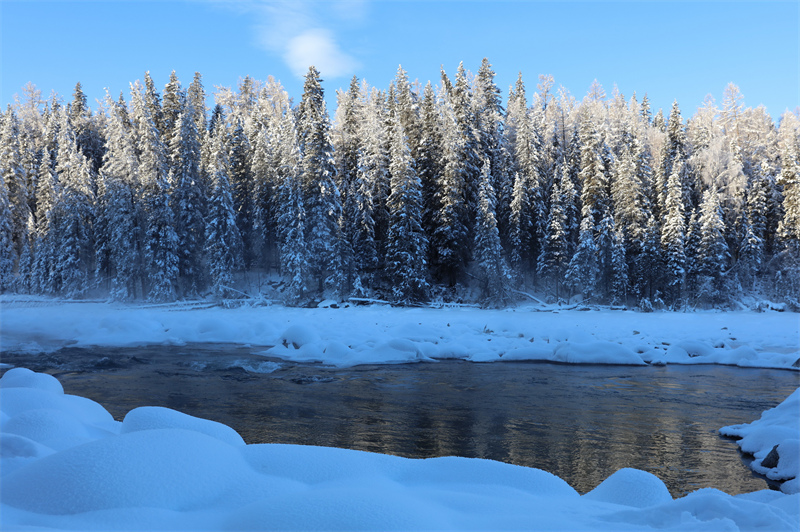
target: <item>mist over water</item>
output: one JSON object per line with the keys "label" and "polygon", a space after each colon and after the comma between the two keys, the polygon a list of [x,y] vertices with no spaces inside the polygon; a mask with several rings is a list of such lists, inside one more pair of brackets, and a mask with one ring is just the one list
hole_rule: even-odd
{"label": "mist over water", "polygon": [[249,443],[282,443],[330,446],[420,458],[452,455],[491,459],[546,470],[561,477],[581,493],[588,491],[621,467],[641,468],[662,478],[674,497],[708,486],[734,494],[767,488],[767,482],[747,469],[733,441],[720,437],[716,431],[722,426],[753,421],[800,386],[800,374],[790,371],[712,366],[584,366],[513,362],[481,364],[460,361],[357,367],[339,369],[313,364],[297,364],[258,356],[262,348],[227,345],[199,344],[184,346],[157,346],[122,348],[65,348],[47,355],[0,353],[0,361],[56,375],[67,393],[88,397],[102,404],[118,419],[137,406],[163,406],[230,425]]}

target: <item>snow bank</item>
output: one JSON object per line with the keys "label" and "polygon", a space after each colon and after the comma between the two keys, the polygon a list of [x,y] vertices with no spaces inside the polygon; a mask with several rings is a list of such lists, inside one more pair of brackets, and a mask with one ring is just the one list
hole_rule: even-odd
{"label": "snow bank", "polygon": [[742,451],[755,457],[750,466],[753,470],[773,480],[787,481],[781,485],[781,490],[787,493],[800,493],[800,430],[800,387],[776,407],[764,412],[760,418],[752,423],[727,426],[720,429],[722,435],[739,439],[737,443]]}
{"label": "snow bank", "polygon": [[[469,308],[435,309],[394,308],[386,306],[306,309],[275,307],[225,309],[217,308],[192,309],[181,305],[139,306],[104,303],[60,303],[39,299],[34,306],[0,296],[0,333],[5,351],[51,351],[64,346],[123,346],[204,342],[233,343],[269,347],[263,354],[298,362],[320,362],[340,366],[405,363],[451,358],[480,362],[532,360],[577,364],[723,364],[753,367],[800,369],[793,366],[799,359],[800,322],[796,314],[772,312],[639,313],[623,311],[562,311],[542,312],[532,308],[485,310]],[[250,371],[267,371],[271,368],[244,368]]]}
{"label": "snow bank", "polygon": [[537,529],[552,530],[797,530],[800,525],[800,496],[764,491],[733,497],[716,490],[703,489],[673,501],[663,483],[652,474],[632,469],[621,469],[583,497],[558,477],[544,471],[485,460],[452,457],[417,460],[342,449],[273,444],[245,445],[229,427],[162,408],[143,407],[132,410],[122,423],[115,422],[101,406],[87,399],[63,394],[53,378],[16,367],[0,378],[0,437],[0,527],[4,530],[33,529],[84,530],[501,530]]}

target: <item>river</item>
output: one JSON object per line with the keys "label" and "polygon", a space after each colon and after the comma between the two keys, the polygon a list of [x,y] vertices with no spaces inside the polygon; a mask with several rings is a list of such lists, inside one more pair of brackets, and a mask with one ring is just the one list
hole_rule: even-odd
{"label": "river", "polygon": [[585,366],[515,362],[482,364],[459,361],[358,367],[339,369],[313,364],[290,363],[257,355],[265,348],[210,344],[117,348],[65,348],[50,354],[0,353],[0,361],[56,375],[68,393],[88,397],[102,404],[119,421],[135,406],[163,406],[227,424],[239,432],[247,443],[282,443],[330,446],[421,458],[452,455],[491,459],[546,470],[561,477],[583,494],[621,467],[635,467],[658,475],[676,497],[707,486],[734,494],[767,488],[767,481],[748,470],[734,442],[716,434],[720,426],[753,421],[765,410],[778,404],[800,385],[800,372],[718,366]]}

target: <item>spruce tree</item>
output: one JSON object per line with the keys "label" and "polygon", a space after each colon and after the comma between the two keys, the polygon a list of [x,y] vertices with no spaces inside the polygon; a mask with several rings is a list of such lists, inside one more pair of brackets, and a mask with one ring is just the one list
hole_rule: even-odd
{"label": "spruce tree", "polygon": [[310,261],[309,270],[317,282],[318,290],[330,289],[340,291],[343,284],[343,273],[340,260],[339,221],[341,214],[341,206],[339,190],[336,186],[336,169],[330,137],[330,122],[327,112],[319,73],[312,65],[305,78],[304,91],[297,113],[298,136],[301,154],[301,176],[304,193],[304,203],[310,222],[306,228],[306,236]]}
{"label": "spruce tree", "polygon": [[242,240],[237,226],[229,176],[232,171],[227,151],[228,139],[224,124],[218,122],[214,134],[209,175],[211,186],[208,204],[208,215],[206,224],[205,249],[208,265],[212,293],[216,299],[230,298],[234,271],[241,267]]}
{"label": "spruce tree", "polygon": [[508,303],[511,299],[510,290],[511,274],[504,256],[497,225],[495,205],[495,194],[492,184],[493,179],[490,165],[490,161],[487,157],[484,162],[479,190],[479,205],[475,233],[475,258],[480,276],[482,295],[482,305],[495,306],[501,306]]}
{"label": "spruce tree", "polygon": [[398,116],[392,120],[390,163],[389,167],[390,179],[390,193],[387,203],[389,218],[389,229],[387,237],[387,252],[386,275],[390,283],[393,296],[396,301],[408,303],[424,301],[427,297],[428,287],[426,276],[427,241],[421,226],[422,201],[420,180],[416,174],[404,130]]}
{"label": "spruce tree", "polygon": [[705,191],[701,205],[699,222],[700,228],[700,243],[698,251],[698,270],[702,277],[700,284],[701,297],[709,298],[712,303],[719,303],[722,297],[723,283],[723,278],[730,256],[724,234],[725,228],[723,216],[716,189],[712,187]]}
{"label": "spruce tree", "polygon": [[177,241],[178,267],[178,294],[183,297],[197,295],[202,287],[203,270],[202,263],[205,235],[206,190],[204,186],[205,182],[201,169],[201,133],[197,128],[199,111],[191,98],[181,98],[182,106],[175,123],[169,149],[171,164],[168,180],[170,187],[169,203],[172,210]]}
{"label": "spruce tree", "polygon": [[685,279],[685,239],[686,235],[684,209],[680,176],[682,169],[682,165],[680,161],[672,170],[668,181],[665,205],[665,215],[661,233],[661,243],[665,265],[665,277],[666,287],[665,294],[668,298],[668,302],[674,306],[680,306]]}
{"label": "spruce tree", "polygon": [[145,263],[149,284],[147,291],[148,299],[155,302],[166,302],[175,300],[177,293],[177,282],[179,269],[178,238],[174,228],[174,215],[169,203],[169,185],[167,177],[167,154],[151,112],[152,96],[144,98],[140,84],[132,86],[133,121],[137,138],[137,147],[139,154],[139,184],[144,222],[144,239],[143,243]]}
{"label": "spruce tree", "polygon": [[99,200],[101,208],[98,214],[99,226],[98,231],[101,235],[97,249],[98,278],[109,277],[111,282],[110,293],[112,299],[125,301],[135,298],[143,280],[142,261],[142,219],[137,199],[138,169],[135,142],[120,109],[109,97],[107,101],[109,108],[107,142],[103,165],[99,171],[103,184],[102,196]]}

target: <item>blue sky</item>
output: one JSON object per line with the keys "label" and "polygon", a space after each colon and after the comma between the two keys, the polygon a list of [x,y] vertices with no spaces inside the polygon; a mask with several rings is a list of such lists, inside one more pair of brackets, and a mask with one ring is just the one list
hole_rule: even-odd
{"label": "blue sky", "polygon": [[76,82],[80,80],[93,108],[108,87],[116,98],[147,70],[162,89],[173,68],[185,87],[198,70],[208,91],[215,86],[234,86],[246,75],[263,81],[270,75],[281,81],[297,102],[302,94],[302,76],[310,62],[320,68],[330,103],[337,88],[347,87],[353,74],[385,89],[401,63],[412,79],[439,81],[440,65],[452,76],[460,61],[475,73],[483,57],[490,58],[503,98],[521,70],[530,96],[535,91],[539,74],[550,74],[580,100],[596,78],[610,95],[615,84],[625,96],[648,94],[654,108],[668,109],[676,98],[685,117],[691,115],[709,93],[720,103],[727,83],[738,84],[748,106],[765,105],[773,118],[800,105],[800,1],[723,2],[657,1],[598,2],[490,1],[287,0],[77,1],[2,0],[0,8],[2,42],[0,95],[4,108],[29,80],[47,96],[53,90],[69,100]]}

